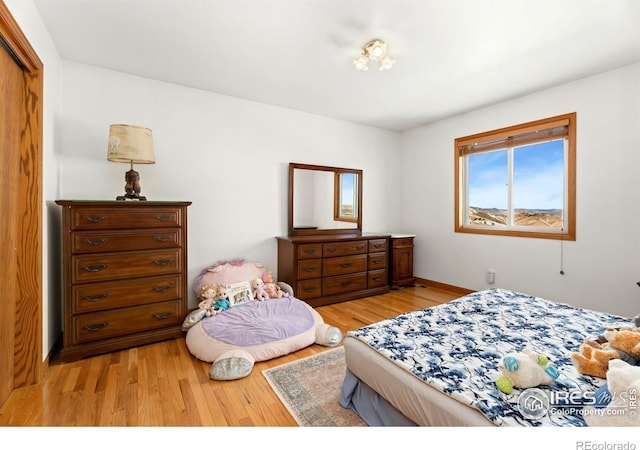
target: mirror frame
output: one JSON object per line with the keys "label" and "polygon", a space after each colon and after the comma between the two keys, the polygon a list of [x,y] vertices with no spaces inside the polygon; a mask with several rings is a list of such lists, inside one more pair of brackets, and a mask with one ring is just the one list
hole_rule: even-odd
{"label": "mirror frame", "polygon": [[[289,163],[288,214],[288,235],[293,236],[323,234],[362,234],[362,202],[363,180],[363,171],[359,169],[354,169],[337,167],[295,163]],[[342,173],[352,173],[356,175],[358,188],[356,197],[357,203],[357,218],[352,222],[356,224],[356,228],[319,229],[315,228],[295,228],[293,219],[294,215],[294,175],[295,169],[312,170],[330,172],[334,172],[336,181]],[[335,203],[338,194],[335,190],[336,185],[334,182],[334,192],[332,196]]]}

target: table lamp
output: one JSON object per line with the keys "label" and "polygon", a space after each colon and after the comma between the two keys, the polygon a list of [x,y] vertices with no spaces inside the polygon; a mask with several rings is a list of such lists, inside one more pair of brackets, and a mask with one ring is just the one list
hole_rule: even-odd
{"label": "table lamp", "polygon": [[139,195],[141,191],[139,173],[133,169],[133,164],[154,164],[155,160],[152,136],[152,133],[150,129],[138,126],[121,124],[110,124],[107,161],[130,163],[130,170],[125,173],[125,195],[117,196],[115,200],[146,200],[146,197]]}

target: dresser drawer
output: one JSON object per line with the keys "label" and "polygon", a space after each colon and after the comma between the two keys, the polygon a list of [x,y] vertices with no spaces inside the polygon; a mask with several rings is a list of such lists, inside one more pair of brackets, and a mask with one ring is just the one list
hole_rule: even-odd
{"label": "dresser drawer", "polygon": [[360,272],[363,272],[367,270],[367,257],[366,253],[361,255],[354,255],[335,258],[327,258],[323,259],[322,272],[324,276],[330,276],[337,275]]}
{"label": "dresser drawer", "polygon": [[298,255],[298,259],[302,259],[319,258],[322,256],[322,244],[318,243],[319,244],[305,244],[299,245],[297,253]]}
{"label": "dresser drawer", "polygon": [[104,252],[130,250],[140,250],[162,248],[182,247],[182,242],[180,229],[151,229],[147,230],[130,231],[128,230],[90,231],[72,232],[72,253]]}
{"label": "dresser drawer", "polygon": [[406,238],[396,238],[392,239],[392,247],[395,248],[408,247],[412,247],[413,245],[414,238],[413,237],[410,237]]}
{"label": "dresser drawer", "polygon": [[182,322],[181,300],[167,302],[137,307],[119,309],[107,311],[74,316],[72,319],[74,334],[73,338],[74,344],[78,344],[103,339],[126,335],[133,333],[176,325]]}
{"label": "dresser drawer", "polygon": [[374,253],[368,255],[368,270],[373,270],[382,269],[387,267],[387,260],[388,258],[387,253]]}
{"label": "dresser drawer", "polygon": [[346,242],[341,242],[327,243],[323,244],[322,253],[324,257],[330,257],[343,256],[357,254],[367,253],[367,241],[348,241]]}
{"label": "dresser drawer", "polygon": [[322,276],[322,259],[309,259],[307,260],[302,260],[298,262],[298,279],[318,278]]}
{"label": "dresser drawer", "polygon": [[322,278],[322,289],[323,295],[331,295],[355,291],[367,288],[367,277],[366,273],[359,273],[353,274]]}
{"label": "dresser drawer", "polygon": [[183,294],[182,289],[182,275],[173,275],[172,276],[148,278],[76,285],[72,286],[72,314],[85,313],[129,306],[154,303],[181,298]]}
{"label": "dresser drawer", "polygon": [[72,212],[70,223],[72,230],[79,230],[132,229],[164,227],[180,227],[182,224],[182,217],[181,210],[168,207],[142,207],[136,206],[131,208],[122,207],[117,209],[111,208],[90,207],[84,208],[75,208]]}
{"label": "dresser drawer", "polygon": [[98,254],[76,255],[72,256],[72,283],[78,283],[153,276],[182,272],[182,264],[181,249],[162,250]]}
{"label": "dresser drawer", "polygon": [[377,270],[368,272],[368,287],[371,288],[383,286],[388,284],[388,275],[386,269]]}
{"label": "dresser drawer", "polygon": [[315,298],[320,296],[322,292],[322,286],[321,279],[319,278],[317,279],[312,279],[300,281],[297,284],[297,289],[294,295],[301,300]]}
{"label": "dresser drawer", "polygon": [[369,240],[368,243],[368,249],[369,253],[380,252],[386,251],[387,249],[387,240],[385,239],[377,239],[373,240]]}

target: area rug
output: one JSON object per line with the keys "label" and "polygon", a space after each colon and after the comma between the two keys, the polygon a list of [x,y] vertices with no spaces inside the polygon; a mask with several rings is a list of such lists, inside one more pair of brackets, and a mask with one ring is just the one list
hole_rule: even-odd
{"label": "area rug", "polygon": [[276,394],[299,425],[307,427],[358,427],[367,426],[365,422],[352,410],[340,406],[339,401],[340,390],[346,371],[343,346],[319,354],[261,371]]}

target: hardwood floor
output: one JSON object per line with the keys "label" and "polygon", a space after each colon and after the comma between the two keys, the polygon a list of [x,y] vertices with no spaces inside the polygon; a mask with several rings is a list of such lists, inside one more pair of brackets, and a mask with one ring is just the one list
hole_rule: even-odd
{"label": "hardwood floor", "polygon": [[[261,374],[262,370],[327,350],[325,346],[313,345],[289,355],[255,364],[252,374],[241,380],[220,382],[208,379],[210,364],[199,361],[188,352],[184,339],[176,339],[97,356],[70,363],[61,363],[55,355],[46,369],[41,384],[15,390],[0,409],[0,426],[271,426],[297,426],[295,422]],[[459,291],[438,287],[419,286],[393,290],[387,294],[315,308],[329,324],[339,327],[343,332],[409,311],[437,305],[461,296]]]}

